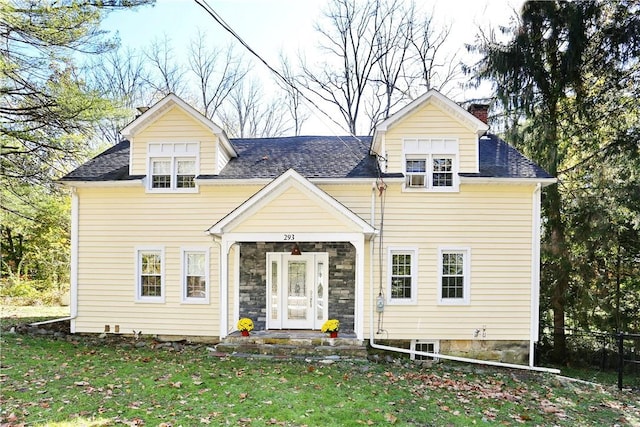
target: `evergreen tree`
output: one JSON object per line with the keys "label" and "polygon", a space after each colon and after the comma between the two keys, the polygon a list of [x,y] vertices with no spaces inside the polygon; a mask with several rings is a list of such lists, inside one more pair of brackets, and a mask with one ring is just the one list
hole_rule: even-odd
{"label": "evergreen tree", "polygon": [[[567,351],[565,331],[568,312],[576,312],[579,286],[584,285],[584,265],[577,265],[575,237],[593,233],[607,233],[606,228],[586,228],[571,215],[588,215],[581,207],[586,206],[582,197],[603,196],[596,188],[608,188],[606,177],[595,186],[591,183],[597,176],[586,172],[591,168],[610,167],[612,172],[617,161],[621,170],[634,170],[626,155],[614,156],[616,150],[626,153],[637,152],[637,137],[639,86],[638,55],[640,44],[640,19],[638,1],[605,2],[587,1],[583,2],[529,2],[524,5],[519,17],[511,27],[501,29],[510,39],[500,43],[494,34],[483,35],[475,48],[483,57],[473,70],[478,80],[489,80],[494,83],[498,107],[503,113],[503,120],[508,137],[543,167],[559,178],[559,184],[547,188],[543,198],[544,229],[542,250],[543,268],[542,274],[543,316],[550,309],[553,313],[552,322],[555,361],[566,361]],[[607,191],[607,196],[620,207],[627,193]],[[576,187],[587,188],[591,191],[575,192]],[[638,225],[627,222],[637,234]],[[589,236],[601,244],[600,235]]]}

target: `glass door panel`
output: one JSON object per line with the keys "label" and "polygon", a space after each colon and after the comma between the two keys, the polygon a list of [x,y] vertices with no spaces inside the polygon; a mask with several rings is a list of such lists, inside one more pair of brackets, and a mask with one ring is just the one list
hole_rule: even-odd
{"label": "glass door panel", "polygon": [[288,266],[288,283],[287,306],[287,318],[290,320],[307,320],[307,315],[308,298],[307,291],[308,286],[307,279],[307,261],[289,261]]}

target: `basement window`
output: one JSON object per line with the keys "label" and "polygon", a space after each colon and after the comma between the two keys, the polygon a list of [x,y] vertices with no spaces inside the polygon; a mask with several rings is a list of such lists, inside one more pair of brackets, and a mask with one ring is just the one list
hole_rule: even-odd
{"label": "basement window", "polygon": [[[439,340],[411,340],[411,351],[417,351],[436,354],[439,353]],[[411,360],[420,361],[433,361],[435,362],[439,360],[438,358],[424,355],[415,354],[411,353]]]}

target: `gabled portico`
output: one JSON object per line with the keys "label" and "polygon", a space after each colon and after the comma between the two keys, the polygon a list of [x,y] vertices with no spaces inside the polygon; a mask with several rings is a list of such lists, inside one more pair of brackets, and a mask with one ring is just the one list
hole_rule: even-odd
{"label": "gabled portico", "polygon": [[[352,309],[353,329],[359,339],[363,339],[365,260],[365,245],[377,233],[374,227],[294,170],[290,169],[268,184],[208,230],[221,247],[220,272],[220,338],[224,337],[236,328],[234,319],[244,315],[251,304],[262,304],[262,318],[253,320],[267,329],[318,329],[327,318],[334,317],[339,298],[331,293],[331,287],[342,286],[341,293],[350,295],[349,305]],[[344,276],[336,270],[344,266],[335,264],[339,252],[350,259],[348,269],[353,271]],[[241,269],[259,269],[257,280],[241,273]],[[250,289],[241,299],[241,288]],[[292,249],[295,245],[301,250],[300,256]],[[241,247],[246,253],[241,257]],[[247,262],[256,263],[248,267]]]}

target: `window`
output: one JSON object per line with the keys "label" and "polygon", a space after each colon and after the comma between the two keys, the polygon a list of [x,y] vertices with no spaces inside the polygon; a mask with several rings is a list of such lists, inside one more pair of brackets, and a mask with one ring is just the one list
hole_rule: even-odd
{"label": "window", "polygon": [[469,249],[440,249],[439,276],[439,302],[445,304],[469,304],[469,299],[470,278],[469,269]]}
{"label": "window", "polygon": [[177,188],[195,188],[195,178],[196,164],[195,160],[189,159],[177,159],[176,163],[177,165],[176,180],[176,184]]}
{"label": "window", "polygon": [[156,159],[152,161],[152,188],[171,188],[171,160],[160,160]]}
{"label": "window", "polygon": [[[412,340],[411,344],[411,348],[413,351],[417,351],[436,354],[439,353],[439,340]],[[422,361],[438,361],[438,358],[434,357],[416,354],[411,354],[411,360]]]}
{"label": "window", "polygon": [[457,177],[458,167],[458,140],[454,138],[426,138],[422,139],[403,139],[404,171],[406,180],[404,189],[414,191],[420,190],[427,191],[457,191],[458,181]]}
{"label": "window", "polygon": [[182,302],[197,303],[209,303],[209,253],[207,249],[182,249],[182,256],[183,286]]}
{"label": "window", "polygon": [[454,169],[454,160],[453,156],[427,155],[421,158],[414,156],[407,157],[405,169],[406,181],[406,188],[412,188],[439,190],[452,190],[455,184]]}
{"label": "window", "polygon": [[136,252],[137,278],[137,283],[136,300],[143,302],[164,302],[164,267],[163,259],[164,257],[162,249],[138,249]]}
{"label": "window", "polygon": [[426,160],[424,159],[417,160],[413,159],[407,159],[406,163],[407,183],[408,187],[425,187],[427,183],[426,164]]}
{"label": "window", "polygon": [[433,170],[432,175],[432,187],[453,187],[453,162],[452,158],[448,157],[444,157],[440,158],[436,157],[432,157]]}
{"label": "window", "polygon": [[157,192],[178,191],[183,191],[191,192],[196,190],[195,176],[199,173],[197,172],[199,143],[150,143],[148,147],[149,165],[149,190]]}
{"label": "window", "polygon": [[389,303],[415,303],[416,299],[416,288],[417,284],[416,271],[416,267],[417,253],[415,249],[395,249],[391,248],[389,252],[389,278],[388,297]]}

